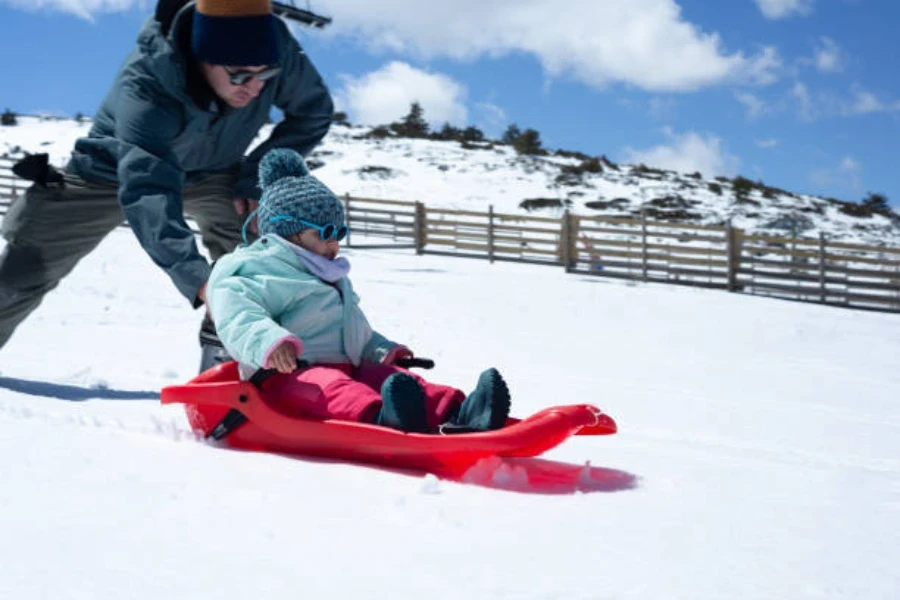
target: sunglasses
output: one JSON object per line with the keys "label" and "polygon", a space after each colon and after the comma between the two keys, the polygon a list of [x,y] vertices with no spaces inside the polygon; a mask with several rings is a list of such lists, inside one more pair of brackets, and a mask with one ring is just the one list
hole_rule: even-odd
{"label": "sunglasses", "polygon": [[230,71],[227,67],[223,67],[228,75],[231,85],[236,86],[240,86],[248,83],[251,79],[255,78],[263,82],[273,78],[279,74],[281,70],[281,66],[272,66],[257,72],[244,70],[240,70]]}
{"label": "sunglasses", "polygon": [[350,229],[345,225],[341,225],[337,226],[333,224],[329,224],[322,226],[297,218],[282,215],[270,218],[270,223],[275,223],[287,220],[296,222],[305,227],[317,230],[320,239],[324,241],[329,241],[333,239],[339,242],[343,240],[347,235]]}

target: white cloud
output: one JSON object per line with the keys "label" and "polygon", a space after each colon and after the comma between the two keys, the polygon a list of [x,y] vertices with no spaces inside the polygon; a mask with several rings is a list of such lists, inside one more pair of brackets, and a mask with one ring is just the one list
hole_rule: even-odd
{"label": "white cloud", "polygon": [[467,124],[468,113],[465,105],[466,89],[450,77],[417,69],[405,63],[394,61],[378,70],[357,78],[342,75],[344,86],[335,94],[342,109],[350,114],[350,121],[371,125],[387,124],[398,120],[408,113],[411,102],[418,102],[424,110],[424,117],[433,127],[448,122],[458,126]]}
{"label": "white cloud", "polygon": [[775,20],[789,17],[795,14],[799,14],[803,15],[808,14],[812,11],[813,0],[755,0],[755,1],[762,13],[766,18]]}
{"label": "white cloud", "polygon": [[808,89],[804,83],[796,82],[791,93],[797,102],[801,119],[808,121],[812,121],[818,116]]}
{"label": "white cloud", "polygon": [[814,58],[814,63],[817,69],[823,72],[840,72],[845,68],[847,60],[841,48],[830,38],[824,36],[820,38],[820,44],[816,46]]}
{"label": "white cloud", "polygon": [[771,46],[764,46],[758,55],[751,60],[744,62],[735,72],[735,79],[742,83],[748,83],[756,85],[770,85],[778,81],[778,75],[783,66],[783,62],[776,48]]}
{"label": "white cloud", "polygon": [[865,90],[858,86],[854,86],[852,90],[852,98],[847,102],[843,108],[843,114],[847,116],[851,116],[867,114],[891,112],[896,112],[900,111],[900,101],[887,102],[883,101],[874,94]]}
{"label": "white cloud", "polygon": [[771,48],[754,57],[726,51],[718,34],[704,32],[697,26],[685,20],[675,0],[574,0],[561,4],[556,0],[457,0],[451,3],[425,3],[420,0],[319,0],[316,8],[334,17],[330,35],[352,36],[374,51],[383,50],[423,59],[447,57],[462,60],[524,52],[537,58],[549,76],[572,78],[596,87],[621,82],[649,91],[688,91],[751,76],[754,81],[772,82],[772,64],[777,55]]}
{"label": "white cloud", "polygon": [[761,148],[766,149],[772,149],[778,147],[780,144],[779,140],[772,138],[768,138],[766,139],[756,140],[756,145]]}
{"label": "white cloud", "polygon": [[84,19],[92,21],[94,16],[103,13],[121,12],[134,8],[146,8],[156,3],[149,0],[0,0],[0,3],[4,3],[12,6],[30,11],[48,10],[69,13]]}
{"label": "white cloud", "polygon": [[628,162],[634,164],[642,163],[648,166],[673,170],[686,173],[698,171],[707,177],[722,175],[732,175],[737,173],[740,162],[738,158],[725,152],[720,137],[712,135],[702,135],[692,131],[682,134],[677,134],[666,128],[665,133],[670,140],[669,144],[662,144],[646,150],[625,149]]}
{"label": "white cloud", "polygon": [[860,194],[865,190],[862,181],[863,166],[851,156],[844,156],[837,165],[814,170],[809,176],[813,184],[824,188],[833,187],[851,193]]}
{"label": "white cloud", "polygon": [[[530,54],[540,62],[549,78],[567,77],[597,87],[620,82],[653,92],[686,92],[723,83],[748,80],[765,84],[774,82],[773,60],[778,58],[773,49],[763,49],[759,55],[748,56],[741,52],[727,52],[718,33],[705,31],[685,19],[677,0],[572,0],[561,4],[556,0],[460,0],[437,3],[418,0],[317,0],[315,9],[334,18],[333,24],[322,35],[350,36],[372,50],[383,50],[415,59],[447,58],[465,60],[519,53]],[[136,6],[151,7],[156,0],[0,0],[25,10],[44,9],[64,11],[87,18],[99,13],[118,11]]]}
{"label": "white cloud", "polygon": [[768,107],[764,100],[753,94],[741,92],[736,92],[735,96],[738,101],[743,104],[746,110],[747,117],[753,119],[757,118],[763,115],[768,111]]}

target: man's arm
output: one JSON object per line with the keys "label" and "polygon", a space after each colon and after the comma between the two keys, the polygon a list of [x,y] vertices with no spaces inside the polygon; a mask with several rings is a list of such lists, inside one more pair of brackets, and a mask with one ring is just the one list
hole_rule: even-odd
{"label": "man's arm", "polygon": [[257,186],[259,161],[268,150],[276,147],[293,149],[305,156],[323,139],[331,125],[334,107],[330,93],[320,75],[294,38],[285,29],[284,34],[289,40],[283,49],[282,73],[274,83],[278,86],[274,104],[284,112],[284,118],[274,129],[269,138],[244,159],[240,178],[235,190],[236,197],[243,198],[259,199],[260,191]]}
{"label": "man's arm", "polygon": [[126,218],[141,245],[154,262],[168,274],[179,291],[196,307],[204,301],[199,294],[210,273],[210,266],[198,251],[194,235],[186,223],[183,215],[182,192],[185,174],[174,153],[172,143],[182,127],[180,110],[151,77],[135,77],[124,84],[116,114],[116,136],[120,143],[118,164],[119,200]]}

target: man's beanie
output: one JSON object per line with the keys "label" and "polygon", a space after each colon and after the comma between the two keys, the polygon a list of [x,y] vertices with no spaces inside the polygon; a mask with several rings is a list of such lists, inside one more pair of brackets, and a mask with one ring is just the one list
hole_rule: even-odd
{"label": "man's beanie", "polygon": [[235,66],[257,66],[278,64],[280,59],[275,16],[273,15],[270,0],[197,0],[192,29],[192,48],[195,55],[201,61],[216,65]]}
{"label": "man's beanie", "polygon": [[309,227],[298,220],[321,226],[332,225],[337,227],[344,224],[344,210],[340,201],[333,192],[316,178],[311,175],[301,155],[295,151],[288,149],[273,149],[266,154],[260,162],[259,173],[259,181],[263,191],[257,213],[258,228],[260,235],[274,233],[286,238]]}

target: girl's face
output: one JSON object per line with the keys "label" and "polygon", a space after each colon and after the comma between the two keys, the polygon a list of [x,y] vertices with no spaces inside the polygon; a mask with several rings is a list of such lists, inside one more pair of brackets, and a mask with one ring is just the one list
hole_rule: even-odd
{"label": "girl's face", "polygon": [[334,239],[326,241],[320,240],[319,233],[316,229],[309,228],[291,236],[290,241],[303,248],[316,254],[332,260],[337,257],[340,247],[340,242]]}

